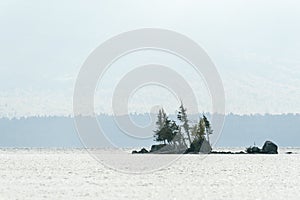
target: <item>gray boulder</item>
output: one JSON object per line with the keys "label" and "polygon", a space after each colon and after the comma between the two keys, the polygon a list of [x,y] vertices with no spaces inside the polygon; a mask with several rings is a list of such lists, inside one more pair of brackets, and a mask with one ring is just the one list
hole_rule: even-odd
{"label": "gray boulder", "polygon": [[248,147],[246,150],[247,153],[251,154],[255,154],[262,153],[262,150],[259,148],[255,146],[253,147]]}
{"label": "gray boulder", "polygon": [[266,141],[263,146],[262,149],[262,153],[271,154],[278,154],[278,146],[274,143],[270,141]]}
{"label": "gray boulder", "polygon": [[157,145],[152,145],[151,148],[150,153],[165,154],[180,154],[185,152],[186,151],[186,147],[184,146],[177,145],[171,144],[161,144]]}
{"label": "gray boulder", "polygon": [[253,146],[255,147],[248,147],[246,150],[247,153],[252,154],[259,154],[257,153],[264,154],[278,154],[278,146],[274,143],[270,141],[266,141],[263,146],[261,150],[260,148]]}
{"label": "gray boulder", "polygon": [[160,144],[156,145],[152,145],[151,148],[150,152],[156,152],[160,150],[166,146],[166,144]]}
{"label": "gray boulder", "polygon": [[204,140],[203,141],[200,148],[199,152],[202,153],[207,154],[211,152],[212,150],[212,148],[208,141],[206,139]]}

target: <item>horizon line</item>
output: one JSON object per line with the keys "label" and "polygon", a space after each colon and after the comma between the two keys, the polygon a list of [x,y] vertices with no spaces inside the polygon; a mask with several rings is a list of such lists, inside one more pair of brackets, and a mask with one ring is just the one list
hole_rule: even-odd
{"label": "horizon line", "polygon": [[[259,113],[252,113],[242,114],[230,112],[231,113],[226,113],[225,116],[239,116],[243,117],[259,116],[288,116],[293,115],[291,116],[296,116],[300,115],[300,113],[263,113],[265,114]],[[16,119],[38,118],[50,118],[55,117],[70,118],[74,118],[75,115],[71,114],[67,115],[39,115],[19,116],[11,116],[13,117],[5,116],[0,116],[0,119],[7,119],[11,120]],[[89,117],[100,116],[119,117],[131,115],[152,115],[157,115],[157,113],[146,113],[131,112],[133,113],[117,115],[110,113],[99,113],[90,115],[86,114],[81,114],[75,116],[82,117]],[[204,112],[200,113],[188,114],[188,116],[195,115],[201,115],[205,114],[206,115],[212,115],[212,113],[208,112]],[[214,113],[214,114],[219,115],[224,115],[219,113]],[[169,112],[169,115],[175,115],[175,113],[170,114]]]}

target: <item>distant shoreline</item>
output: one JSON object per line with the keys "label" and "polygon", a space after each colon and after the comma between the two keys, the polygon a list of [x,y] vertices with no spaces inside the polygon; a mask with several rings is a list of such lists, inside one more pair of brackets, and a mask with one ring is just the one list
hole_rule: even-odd
{"label": "distant shoreline", "polygon": [[[299,124],[300,118],[300,114],[290,115],[265,115],[241,116],[232,114],[225,117],[225,123],[220,137],[217,141],[218,146],[224,148],[246,147],[255,143],[260,145],[267,139],[278,141],[278,147],[300,147],[300,128]],[[29,118],[14,119],[0,118],[0,148],[15,147],[25,148],[29,147],[38,148],[46,148],[50,147],[59,148],[83,148],[74,125],[74,119],[71,117],[27,117]],[[111,133],[110,140],[115,142],[120,147],[136,147],[151,146],[153,143],[153,138],[146,140],[133,141],[132,138],[128,137],[118,129],[111,126],[114,122],[113,116],[100,115],[99,119],[103,125],[103,131]],[[149,119],[147,115],[132,115],[131,119],[141,125],[147,124]],[[255,130],[248,128],[255,127]]]}
{"label": "distant shoreline", "polygon": [[[53,147],[0,147],[0,154],[3,153],[14,152],[18,151],[29,152],[39,152],[37,151],[43,152],[48,151],[55,152],[74,151],[78,151],[82,153],[85,152],[89,154],[88,150],[92,150],[109,151],[117,151],[129,153],[130,155],[132,150],[137,149],[132,147],[126,148],[97,148],[93,149],[79,148],[72,148],[68,147],[64,148],[60,147],[59,148]],[[279,147],[278,155],[282,154],[286,154],[290,151],[292,155],[300,155],[300,147]],[[219,148],[214,148],[214,150],[212,151],[225,152],[229,151],[234,153],[237,152],[244,151],[245,149],[246,148],[238,147],[217,147]],[[238,154],[218,153],[214,153],[210,154],[201,154],[204,155],[238,155]],[[173,154],[150,154],[153,155],[175,155]],[[248,154],[251,155],[269,155],[267,154]],[[196,154],[179,154],[182,155],[198,155]],[[241,155],[249,155],[246,153],[242,153],[244,154],[239,154]]]}

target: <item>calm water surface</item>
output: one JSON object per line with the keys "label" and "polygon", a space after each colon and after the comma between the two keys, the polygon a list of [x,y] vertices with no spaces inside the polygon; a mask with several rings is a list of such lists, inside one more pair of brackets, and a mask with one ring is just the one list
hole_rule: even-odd
{"label": "calm water surface", "polygon": [[[278,155],[185,155],[178,158],[168,166],[150,173],[140,173],[136,174],[124,173],[105,167],[93,158],[86,150],[70,149],[65,150],[59,149],[0,149],[0,199],[119,199],[236,199],[285,199],[300,199],[300,149],[282,149]],[[157,162],[170,159],[171,155],[119,155],[106,149],[106,153],[109,158],[116,158],[122,160],[121,164],[125,169],[143,166],[140,163],[152,161]],[[285,154],[288,150],[297,154]]]}

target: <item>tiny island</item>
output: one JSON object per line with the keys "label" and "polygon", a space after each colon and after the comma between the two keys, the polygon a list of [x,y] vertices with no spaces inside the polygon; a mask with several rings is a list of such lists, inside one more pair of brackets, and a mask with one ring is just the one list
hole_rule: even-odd
{"label": "tiny island", "polygon": [[245,151],[235,152],[227,152],[213,151],[210,141],[210,135],[214,133],[210,122],[207,117],[203,114],[199,116],[199,120],[197,123],[191,124],[188,118],[187,111],[182,102],[177,112],[177,120],[171,120],[162,107],[158,112],[156,124],[157,128],[154,132],[154,141],[158,143],[151,146],[150,150],[143,148],[138,151],[136,150],[132,151],[132,154],[143,154],[147,153],[158,154],[200,154],[198,153],[207,154],[278,154],[278,146],[274,143],[270,141],[265,142],[262,148],[254,146],[247,147]]}

